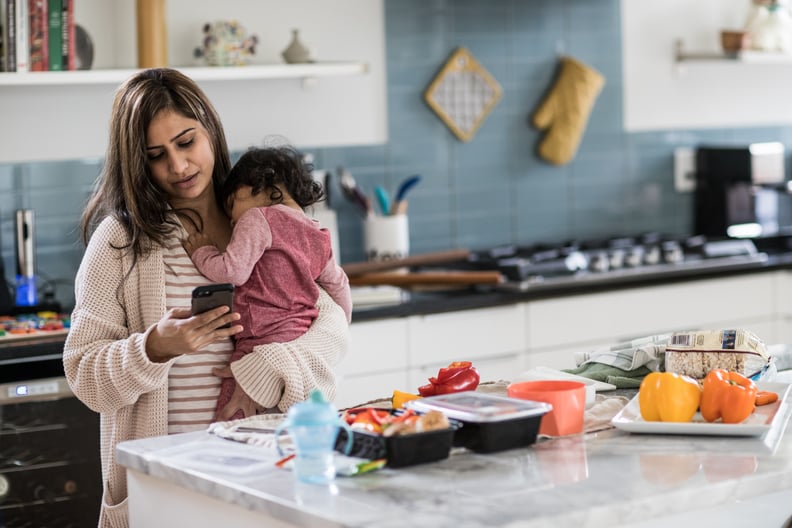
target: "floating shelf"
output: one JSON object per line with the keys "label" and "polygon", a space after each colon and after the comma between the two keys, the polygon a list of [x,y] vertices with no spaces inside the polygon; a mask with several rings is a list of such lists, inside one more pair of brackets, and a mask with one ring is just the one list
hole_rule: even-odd
{"label": "floating shelf", "polygon": [[686,51],[681,40],[675,41],[675,60],[677,64],[692,62],[711,62],[753,64],[792,64],[792,54],[788,54],[779,52],[772,52],[753,50],[743,50],[735,53]]}
{"label": "floating shelf", "polygon": [[[368,72],[368,65],[360,62],[316,62],[318,63],[256,65],[233,67],[175,67],[196,81],[266,80],[287,79],[312,79],[323,77],[343,76],[364,74]],[[89,70],[49,72],[0,73],[0,86],[88,85],[109,84],[120,84],[140,69],[105,69],[103,70]]]}

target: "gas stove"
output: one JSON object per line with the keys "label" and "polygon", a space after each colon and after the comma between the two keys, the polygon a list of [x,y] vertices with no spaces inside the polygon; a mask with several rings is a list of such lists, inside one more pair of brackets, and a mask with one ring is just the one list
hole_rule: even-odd
{"label": "gas stove", "polygon": [[608,282],[618,279],[647,279],[688,273],[693,270],[737,269],[754,266],[767,261],[768,254],[758,251],[753,241],[745,239],[708,240],[701,236],[673,238],[652,233],[634,237],[624,237],[599,240],[571,241],[556,245],[501,246],[486,250],[472,252],[466,267],[500,271],[506,280],[501,288],[515,290],[534,290],[569,285]]}

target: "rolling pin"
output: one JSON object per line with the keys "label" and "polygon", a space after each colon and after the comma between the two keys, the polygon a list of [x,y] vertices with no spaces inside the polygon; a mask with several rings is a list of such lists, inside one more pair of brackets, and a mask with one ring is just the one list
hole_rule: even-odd
{"label": "rolling pin", "polygon": [[439,264],[449,263],[462,260],[466,260],[470,255],[470,251],[465,249],[452,250],[409,256],[400,259],[396,259],[385,261],[376,261],[352,263],[341,265],[349,278],[355,277],[374,272],[378,272],[406,267]]}
{"label": "rolling pin", "polygon": [[486,284],[500,284],[505,280],[499,271],[439,271],[437,272],[413,272],[409,273],[387,272],[371,273],[359,276],[350,277],[349,281],[351,286],[392,285],[402,287],[420,285],[463,285]]}

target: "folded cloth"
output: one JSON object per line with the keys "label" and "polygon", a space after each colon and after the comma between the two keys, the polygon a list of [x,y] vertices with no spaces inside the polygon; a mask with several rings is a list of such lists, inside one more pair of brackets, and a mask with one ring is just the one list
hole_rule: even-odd
{"label": "folded cloth", "polygon": [[[280,413],[277,414],[262,414],[240,419],[213,423],[209,425],[207,431],[220,437],[244,443],[275,448],[276,444],[274,431],[282,423],[287,415]],[[291,442],[287,436],[281,439],[281,446],[285,446]]]}
{"label": "folded cloth", "polygon": [[646,375],[653,371],[645,366],[641,366],[635,369],[628,371],[609,365],[601,363],[590,362],[573,369],[563,369],[564,372],[581,376],[591,379],[608,383],[614,385],[619,389],[632,388],[639,388],[641,382]]}
{"label": "folded cloth", "polygon": [[659,371],[663,361],[666,347],[670,339],[670,334],[661,334],[636,339],[587,352],[579,352],[575,354],[575,362],[578,366],[594,362],[613,366],[625,371],[632,371],[643,365],[652,371]]}
{"label": "folded cloth", "polygon": [[598,394],[594,405],[586,410],[584,416],[584,433],[589,433],[609,429],[613,427],[611,423],[612,418],[629,403],[629,399],[623,396],[609,396]]}

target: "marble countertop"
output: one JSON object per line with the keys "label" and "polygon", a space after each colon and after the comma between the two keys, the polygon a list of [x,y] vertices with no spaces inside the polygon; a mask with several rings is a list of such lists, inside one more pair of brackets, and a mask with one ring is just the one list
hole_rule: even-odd
{"label": "marble countertop", "polygon": [[299,526],[390,527],[412,526],[421,527],[454,526],[458,528],[488,526],[552,527],[561,526],[592,527],[619,525],[741,501],[792,488],[792,434],[785,434],[792,406],[782,405],[778,422],[766,434],[756,437],[690,436],[631,434],[614,429],[553,439],[541,437],[533,446],[490,454],[478,454],[455,448],[447,460],[400,469],[387,469],[354,477],[339,477],[330,487],[297,483],[290,471],[273,466],[278,457],[274,448],[238,443],[203,432],[142,439],[118,445],[118,462],[135,471]]}

